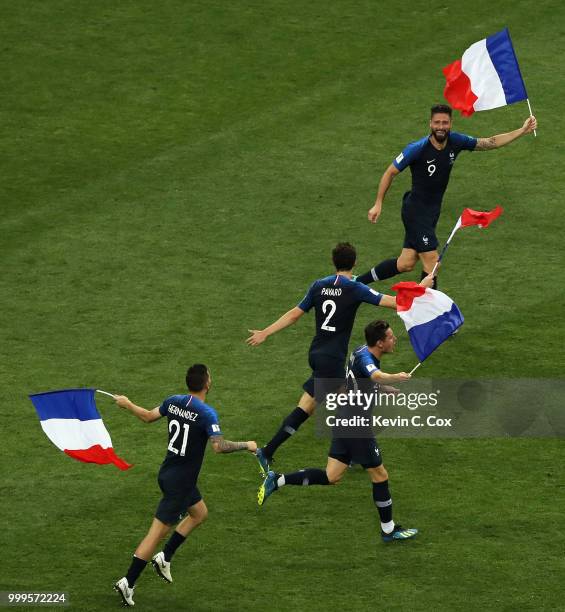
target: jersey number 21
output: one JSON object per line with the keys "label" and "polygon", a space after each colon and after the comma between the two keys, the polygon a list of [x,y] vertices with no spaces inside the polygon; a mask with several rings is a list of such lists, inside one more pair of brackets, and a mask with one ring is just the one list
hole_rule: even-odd
{"label": "jersey number 21", "polygon": [[188,438],[189,426],[186,422],[182,424],[183,431],[182,444],[180,450],[176,447],[175,448],[175,443],[180,434],[181,426],[179,422],[175,419],[171,419],[169,423],[169,427],[170,441],[168,446],[168,450],[173,453],[181,456],[185,456]]}

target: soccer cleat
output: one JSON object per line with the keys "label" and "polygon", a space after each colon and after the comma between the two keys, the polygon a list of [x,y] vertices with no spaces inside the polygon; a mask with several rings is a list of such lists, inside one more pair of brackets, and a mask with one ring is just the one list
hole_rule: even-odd
{"label": "soccer cleat", "polygon": [[121,596],[124,606],[131,607],[135,605],[133,598],[134,590],[135,587],[130,588],[126,577],[123,577],[114,584],[114,590],[118,592]]}
{"label": "soccer cleat", "polygon": [[270,470],[270,462],[272,462],[272,458],[268,458],[265,454],[263,448],[258,448],[255,454],[260,466],[260,471],[261,475],[265,478]]}
{"label": "soccer cleat", "polygon": [[406,540],[417,536],[418,530],[414,528],[404,529],[399,525],[397,523],[391,533],[387,534],[381,530],[381,535],[383,542],[391,542],[395,540]]}
{"label": "soccer cleat", "polygon": [[170,570],[170,562],[165,561],[164,552],[159,552],[154,556],[152,560],[152,564],[155,569],[156,573],[165,581],[169,583],[173,582],[172,576]]}
{"label": "soccer cleat", "polygon": [[260,487],[258,491],[258,505],[262,506],[270,495],[278,489],[276,480],[277,482],[278,475],[272,471],[268,471],[264,481]]}

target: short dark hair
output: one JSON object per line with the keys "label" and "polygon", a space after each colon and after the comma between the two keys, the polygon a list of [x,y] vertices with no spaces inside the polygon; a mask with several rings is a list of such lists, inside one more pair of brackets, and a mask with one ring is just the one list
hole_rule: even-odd
{"label": "short dark hair", "polygon": [[349,271],[354,267],[356,260],[356,250],[350,243],[346,242],[338,243],[332,252],[332,258],[336,271]]}
{"label": "short dark hair", "polygon": [[383,320],[377,320],[372,322],[367,325],[364,331],[366,341],[368,346],[371,347],[375,346],[378,341],[383,341],[386,337],[386,332],[390,327],[389,323]]}
{"label": "short dark hair", "polygon": [[207,366],[203,364],[195,364],[188,368],[186,375],[186,384],[189,391],[199,392],[203,390],[209,378],[209,372]]}
{"label": "short dark hair", "polygon": [[451,118],[452,116],[452,109],[449,105],[443,104],[434,104],[431,108],[431,113],[430,117],[432,117],[436,114],[443,113],[448,114]]}

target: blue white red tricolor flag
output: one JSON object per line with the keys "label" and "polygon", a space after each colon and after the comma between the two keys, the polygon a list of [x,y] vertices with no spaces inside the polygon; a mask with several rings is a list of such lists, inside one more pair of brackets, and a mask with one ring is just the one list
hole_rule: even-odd
{"label": "blue white red tricolor flag", "polygon": [[397,313],[403,321],[408,332],[411,343],[420,362],[424,361],[433,351],[453,334],[464,322],[463,316],[456,304],[445,294],[436,290],[425,288],[414,282],[410,281],[395,284],[392,289],[397,292]]}
{"label": "blue white red tricolor flag", "polygon": [[508,29],[506,29],[473,44],[464,52],[462,58],[443,68],[446,81],[444,96],[453,108],[459,110],[463,116],[470,116],[476,111],[488,110],[528,99],[525,86],[511,40]]}
{"label": "blue white red tricolor flag", "polygon": [[82,462],[102,464],[108,464],[112,463],[121,470],[126,470],[133,466],[116,455],[113,449],[110,436],[98,412],[94,397],[95,389],[68,389],[35,394],[29,396],[38,414],[44,432],[57,447],[68,455]]}

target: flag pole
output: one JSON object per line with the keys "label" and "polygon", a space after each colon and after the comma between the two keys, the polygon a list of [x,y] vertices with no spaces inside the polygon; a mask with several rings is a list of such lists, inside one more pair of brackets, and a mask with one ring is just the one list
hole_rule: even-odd
{"label": "flag pole", "polygon": [[[530,98],[526,98],[527,103],[529,108],[530,116],[533,116],[533,114],[531,106],[529,99]],[[534,132],[534,136],[537,137],[537,133],[535,129]]]}
{"label": "flag pole", "polygon": [[419,362],[410,372],[409,374],[411,375],[415,372],[418,367],[422,365],[422,362]]}
{"label": "flag pole", "polygon": [[431,274],[434,275],[449,245],[449,244],[456,232],[461,226],[461,217],[460,217],[454,227],[448,239],[443,247],[438,259],[433,269]]}
{"label": "flag pole", "polygon": [[114,399],[115,399],[116,396],[115,395],[108,392],[106,392],[102,390],[96,389],[95,391],[102,394],[106,395]]}

